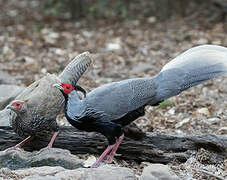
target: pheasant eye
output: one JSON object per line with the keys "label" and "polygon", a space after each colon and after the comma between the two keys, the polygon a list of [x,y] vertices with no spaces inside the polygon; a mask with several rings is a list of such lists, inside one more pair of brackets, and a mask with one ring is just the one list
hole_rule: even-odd
{"label": "pheasant eye", "polygon": [[70,89],[70,87],[68,86],[66,86],[66,89]]}
{"label": "pheasant eye", "polygon": [[16,104],[16,106],[20,106],[20,104]]}

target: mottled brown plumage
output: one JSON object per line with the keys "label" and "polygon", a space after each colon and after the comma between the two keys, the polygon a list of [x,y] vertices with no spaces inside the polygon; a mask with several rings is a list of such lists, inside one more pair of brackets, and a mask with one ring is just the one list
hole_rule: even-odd
{"label": "mottled brown plumage", "polygon": [[[35,82],[31,86],[27,87],[32,89],[27,95],[23,94],[19,95],[13,102],[11,102],[9,107],[17,114],[16,118],[11,119],[10,123],[17,134],[22,137],[25,138],[30,135],[34,135],[38,132],[45,130],[58,131],[58,127],[56,122],[56,118],[60,111],[64,103],[64,100],[60,93],[52,89],[52,85],[56,82],[60,81],[58,77],[52,74],[48,74],[41,79]],[[12,108],[13,104],[17,102],[22,102],[22,110],[17,110]]]}
{"label": "mottled brown plumage", "polygon": [[[58,76],[52,74],[48,74],[39,80],[33,83],[24,90],[21,94],[16,97],[16,99],[7,106],[7,109],[12,109],[11,113],[10,122],[15,132],[21,137],[26,138],[30,136],[34,136],[38,133],[46,130],[55,132],[54,136],[51,140],[52,144],[58,132],[58,126],[56,122],[56,118],[64,104],[64,98],[61,92],[57,89],[53,88],[53,84],[61,82],[66,81],[70,82],[74,84],[78,81],[80,77],[86,70],[90,64],[91,64],[92,60],[88,52],[86,52],[76,57],[73,61],[68,64],[63,72]],[[19,144],[14,147],[19,148],[22,146]],[[49,147],[53,146],[49,143]]]}

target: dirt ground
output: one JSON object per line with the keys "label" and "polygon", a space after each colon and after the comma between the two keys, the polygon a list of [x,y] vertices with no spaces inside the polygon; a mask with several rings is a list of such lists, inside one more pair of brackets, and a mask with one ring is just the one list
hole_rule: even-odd
{"label": "dirt ground", "polygon": [[[186,18],[173,17],[169,20],[164,22],[160,22],[154,17],[140,18],[132,20],[116,21],[111,21],[107,19],[93,20],[82,20],[74,22],[67,20],[62,20],[47,16],[43,16],[40,10],[40,1],[34,0],[30,1],[22,0],[18,4],[16,0],[0,1],[0,70],[5,71],[16,78],[14,84],[27,86],[47,73],[60,73],[67,63],[76,55],[85,51],[91,52],[94,58],[94,63],[80,80],[78,83],[88,91],[103,84],[124,79],[138,77],[147,77],[152,76],[159,72],[163,65],[184,51],[194,46],[204,44],[213,44],[227,46],[227,37],[223,22],[213,22],[209,25],[209,20],[201,19],[205,23],[197,23],[196,19],[191,20]],[[226,135],[227,131],[227,77],[220,77],[190,89],[171,99],[175,104],[163,107],[158,109],[154,107],[148,107],[146,115],[135,121],[138,126],[145,131],[152,131],[171,134],[186,135],[193,135],[207,133],[212,133],[222,135]],[[227,173],[227,160],[222,164],[214,165],[198,164],[199,162],[192,158],[184,164],[180,164],[176,162],[170,164],[171,168],[182,178],[188,173],[187,167],[191,167],[192,174],[192,178],[199,179],[216,179],[213,176],[200,171],[196,171],[197,165],[205,166],[206,171],[211,172],[215,171],[216,175],[224,177]],[[129,166],[135,169],[137,173],[146,163],[137,164],[136,162],[129,162],[118,160],[124,166]],[[61,114],[58,119],[60,124],[68,124]]]}

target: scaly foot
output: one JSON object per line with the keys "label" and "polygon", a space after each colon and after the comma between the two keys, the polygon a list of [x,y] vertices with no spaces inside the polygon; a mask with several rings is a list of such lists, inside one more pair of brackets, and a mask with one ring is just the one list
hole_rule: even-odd
{"label": "scaly foot", "polygon": [[106,161],[106,163],[112,163],[113,159],[113,158],[116,154],[116,152],[118,148],[124,137],[124,134],[120,136],[117,140],[108,158]]}
{"label": "scaly foot", "polygon": [[112,149],[113,149],[114,145],[109,145],[99,158],[91,167],[92,168],[97,168],[101,162]]}
{"label": "scaly foot", "polygon": [[31,140],[32,136],[30,136],[28,137],[21,142],[14,146],[6,149],[5,151],[13,150],[17,150],[24,151],[21,147],[27,142]]}

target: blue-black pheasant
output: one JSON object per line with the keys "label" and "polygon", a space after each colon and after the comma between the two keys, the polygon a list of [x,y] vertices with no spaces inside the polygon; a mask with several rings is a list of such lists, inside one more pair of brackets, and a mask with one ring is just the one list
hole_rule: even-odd
{"label": "blue-black pheasant", "polygon": [[129,79],[117,82],[110,83],[94,89],[81,99],[78,94],[77,90],[82,91],[82,88],[74,84],[64,83],[53,85],[61,90],[66,100],[65,103],[65,115],[70,124],[79,129],[90,132],[98,132],[104,135],[108,139],[109,145],[97,161],[91,166],[96,168],[106,155],[110,152],[107,162],[111,162],[114,155],[124,136],[122,128],[141,116],[145,115],[145,106],[149,105],[153,106],[157,105],[164,100],[170,97],[174,96],[191,87],[199,84],[207,80],[223,75],[227,75],[227,48],[213,45],[203,45],[190,49],[178,56],[163,67],[161,71],[154,77]]}

